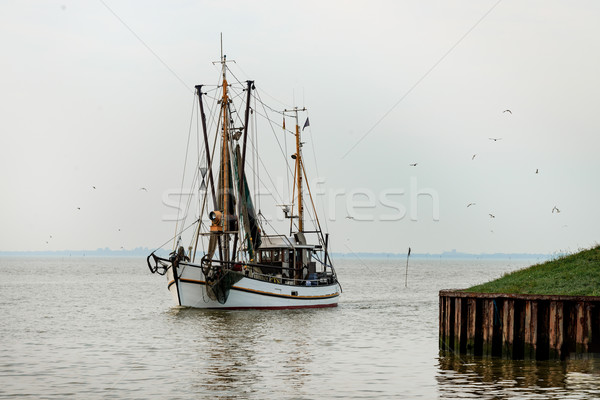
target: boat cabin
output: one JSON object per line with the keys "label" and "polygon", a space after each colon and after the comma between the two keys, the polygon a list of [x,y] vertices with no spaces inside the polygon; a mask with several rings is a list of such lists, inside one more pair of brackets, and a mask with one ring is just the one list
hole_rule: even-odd
{"label": "boat cabin", "polygon": [[278,236],[263,236],[261,247],[257,250],[255,263],[261,266],[262,273],[272,276],[284,283],[295,284],[300,284],[305,281],[314,281],[314,285],[318,283],[317,273],[322,271],[317,271],[317,264],[313,258],[313,254],[322,250],[320,245],[299,244],[294,239],[282,235]]}

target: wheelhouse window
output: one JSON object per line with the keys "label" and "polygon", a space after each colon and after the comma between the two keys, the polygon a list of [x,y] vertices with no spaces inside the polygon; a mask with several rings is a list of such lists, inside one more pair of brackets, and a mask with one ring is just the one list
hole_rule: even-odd
{"label": "wheelhouse window", "polygon": [[282,261],[283,252],[281,250],[277,249],[275,250],[261,250],[259,254],[260,256],[260,262],[265,263],[281,263]]}

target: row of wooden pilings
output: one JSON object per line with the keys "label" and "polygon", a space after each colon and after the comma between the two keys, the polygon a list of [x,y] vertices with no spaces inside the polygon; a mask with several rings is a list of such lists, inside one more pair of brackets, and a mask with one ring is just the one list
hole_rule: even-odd
{"label": "row of wooden pilings", "polygon": [[500,357],[510,359],[532,359],[543,360],[595,355],[600,355],[600,297],[499,294],[470,293],[443,289],[439,294],[439,339],[440,349],[459,354],[489,357]]}

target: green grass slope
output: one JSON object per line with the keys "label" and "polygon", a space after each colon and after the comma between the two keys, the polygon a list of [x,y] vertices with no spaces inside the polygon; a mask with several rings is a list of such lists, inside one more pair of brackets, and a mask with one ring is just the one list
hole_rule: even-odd
{"label": "green grass slope", "polygon": [[600,245],[596,247],[540,264],[534,265],[530,267],[507,274],[496,280],[480,285],[474,286],[464,291],[468,292],[487,293],[531,294],[550,295],[591,296],[600,296]]}

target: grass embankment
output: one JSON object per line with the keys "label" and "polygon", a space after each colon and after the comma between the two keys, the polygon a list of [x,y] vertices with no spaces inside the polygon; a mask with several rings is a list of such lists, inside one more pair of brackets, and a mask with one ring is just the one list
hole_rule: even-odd
{"label": "grass embankment", "polygon": [[529,294],[552,295],[588,296],[600,296],[600,245],[593,248],[569,255],[507,274],[496,280],[466,289],[466,292],[491,293]]}

